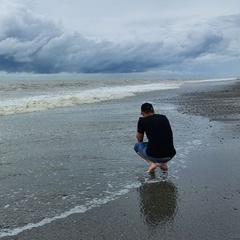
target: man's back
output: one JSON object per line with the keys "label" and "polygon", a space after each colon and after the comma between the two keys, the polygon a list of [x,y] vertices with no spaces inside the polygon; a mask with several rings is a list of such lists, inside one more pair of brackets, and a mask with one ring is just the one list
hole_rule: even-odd
{"label": "man's back", "polygon": [[141,118],[140,117],[138,124],[138,131],[139,133],[143,133],[145,132],[149,142],[147,150],[147,154],[150,156],[155,157],[173,157],[176,153],[176,152],[173,145],[173,136],[171,127],[169,122],[166,116],[158,114],[154,114],[147,117]]}

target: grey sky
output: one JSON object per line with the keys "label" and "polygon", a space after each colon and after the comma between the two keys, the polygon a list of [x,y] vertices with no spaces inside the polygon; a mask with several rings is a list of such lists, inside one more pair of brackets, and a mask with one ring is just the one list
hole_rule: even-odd
{"label": "grey sky", "polygon": [[11,72],[53,73],[66,72],[91,73],[126,73],[135,72],[158,71],[169,75],[208,76],[239,76],[240,50],[239,44],[240,34],[240,0],[214,0],[210,1],[176,0],[90,0],[86,1],[80,0],[10,0],[6,1],[0,0],[0,71]]}

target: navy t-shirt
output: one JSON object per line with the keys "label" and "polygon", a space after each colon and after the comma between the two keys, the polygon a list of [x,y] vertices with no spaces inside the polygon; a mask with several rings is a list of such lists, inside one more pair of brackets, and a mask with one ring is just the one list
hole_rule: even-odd
{"label": "navy t-shirt", "polygon": [[146,117],[140,117],[138,122],[137,131],[142,134],[145,132],[148,139],[147,155],[157,158],[172,157],[176,154],[176,151],[174,147],[172,130],[169,122],[166,116],[158,114],[154,114]]}

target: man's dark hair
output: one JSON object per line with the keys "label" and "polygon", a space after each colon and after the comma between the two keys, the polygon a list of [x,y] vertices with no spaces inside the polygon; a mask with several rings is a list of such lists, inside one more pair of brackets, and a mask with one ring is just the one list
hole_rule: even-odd
{"label": "man's dark hair", "polygon": [[145,113],[149,113],[154,112],[154,108],[153,108],[152,104],[145,102],[147,103],[142,104],[141,109],[141,111]]}

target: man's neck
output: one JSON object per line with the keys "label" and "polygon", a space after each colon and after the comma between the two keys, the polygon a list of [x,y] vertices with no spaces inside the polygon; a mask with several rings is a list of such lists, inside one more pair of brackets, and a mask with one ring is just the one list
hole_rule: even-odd
{"label": "man's neck", "polygon": [[155,114],[154,112],[149,112],[151,113],[145,113],[144,112],[143,117],[147,117],[151,116]]}

